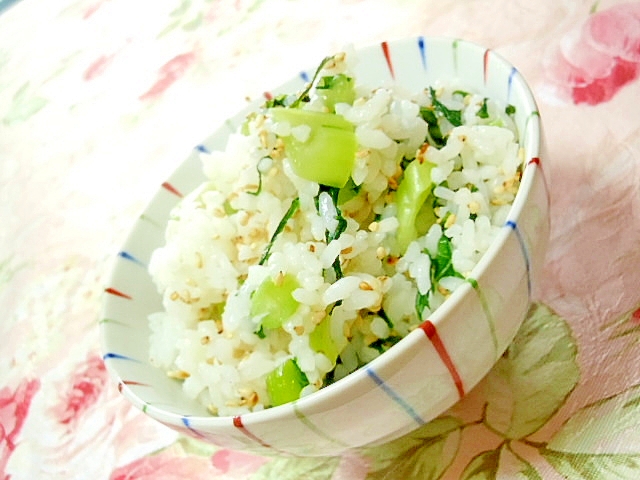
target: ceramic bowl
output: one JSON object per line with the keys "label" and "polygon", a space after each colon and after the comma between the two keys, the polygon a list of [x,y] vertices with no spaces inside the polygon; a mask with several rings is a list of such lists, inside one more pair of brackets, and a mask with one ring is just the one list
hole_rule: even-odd
{"label": "ceramic bowl", "polygon": [[[292,403],[235,417],[216,417],[185,396],[179,383],[148,363],[149,314],[162,309],[161,299],[146,270],[152,251],[164,243],[164,231],[170,210],[181,198],[204,180],[197,150],[223,149],[228,135],[258,103],[237,114],[198,147],[161,187],[141,216],[116,259],[114,269],[106,289],[101,333],[104,361],[125,398],[154,419],[186,435],[232,449],[306,456],[337,455],[349,449],[390,441],[421,426],[454,405],[483,378],[511,342],[527,312],[543,258],[548,235],[548,193],[543,172],[542,137],[540,119],[533,94],[519,71],[493,51],[466,41],[441,38],[420,37],[388,42],[360,49],[356,75],[368,83],[392,82],[416,91],[439,81],[457,81],[504,104],[516,106],[515,119],[520,133],[525,162],[521,185],[507,220],[493,244],[467,279],[427,321],[374,361],[328,387]],[[300,90],[314,70],[304,72],[272,93]]]}

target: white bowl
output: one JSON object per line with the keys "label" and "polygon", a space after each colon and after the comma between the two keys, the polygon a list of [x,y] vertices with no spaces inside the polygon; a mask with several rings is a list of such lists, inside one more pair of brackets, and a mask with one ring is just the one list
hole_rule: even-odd
{"label": "white bowl", "polygon": [[[366,83],[393,82],[416,91],[437,82],[458,80],[467,87],[505,104],[516,106],[515,118],[526,162],[520,188],[507,220],[498,237],[470,275],[469,279],[424,323],[380,357],[345,378],[295,402],[235,417],[212,417],[205,408],[186,397],[179,383],[148,363],[149,314],[162,309],[161,298],[146,269],[152,251],[164,243],[164,231],[171,209],[181,197],[204,181],[197,149],[223,149],[229,133],[239,125],[248,111],[257,108],[257,102],[228,121],[191,154],[159,190],[135,226],[118,256],[105,296],[101,328],[104,362],[125,398],[154,419],[185,434],[231,449],[300,455],[334,455],[353,448],[390,441],[409,432],[444,412],[459,400],[482,379],[511,342],[527,312],[536,278],[541,267],[548,236],[548,193],[542,169],[542,135],[539,115],[534,98],[522,75],[495,52],[466,41],[438,38],[418,37],[361,48],[355,74]],[[300,75],[272,93],[296,91],[303,87],[306,75]]]}

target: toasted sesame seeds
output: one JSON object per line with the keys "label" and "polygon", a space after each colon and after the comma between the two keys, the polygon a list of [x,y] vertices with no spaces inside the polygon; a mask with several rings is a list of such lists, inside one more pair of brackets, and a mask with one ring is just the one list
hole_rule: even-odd
{"label": "toasted sesame seeds", "polygon": [[456,215],[454,214],[452,214],[446,219],[445,224],[445,228],[449,228],[453,225],[454,225],[457,219]]}
{"label": "toasted sesame seeds", "polygon": [[468,204],[469,212],[472,214],[477,214],[480,212],[481,206],[477,201],[473,201]]}
{"label": "toasted sesame seeds", "polygon": [[183,370],[174,370],[167,372],[167,376],[175,379],[182,380],[186,379],[190,377],[190,373],[187,372]]}

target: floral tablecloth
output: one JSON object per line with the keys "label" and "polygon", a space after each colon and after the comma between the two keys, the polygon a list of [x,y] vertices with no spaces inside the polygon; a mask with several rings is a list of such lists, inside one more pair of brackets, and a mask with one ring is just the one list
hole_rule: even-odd
{"label": "floral tablecloth", "polygon": [[[0,479],[334,479],[639,479],[640,475],[640,1],[552,0],[213,0],[22,0],[1,11],[0,28]],[[264,457],[217,448],[178,435],[128,405],[106,373],[99,350],[100,304],[115,252],[154,191],[197,143],[247,102],[346,44],[364,45],[411,35],[442,35],[468,39],[495,49],[518,67],[534,88],[546,130],[549,152],[543,164],[551,187],[551,243],[538,298],[513,345],[481,384],[443,416],[397,442],[332,458]]]}

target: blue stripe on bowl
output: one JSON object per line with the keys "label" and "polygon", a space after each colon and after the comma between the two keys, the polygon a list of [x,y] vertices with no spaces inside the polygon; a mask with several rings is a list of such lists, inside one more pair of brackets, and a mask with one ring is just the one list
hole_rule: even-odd
{"label": "blue stripe on bowl", "polygon": [[418,46],[420,53],[423,68],[426,72],[427,68],[427,61],[426,50],[425,41],[424,37],[420,36],[422,37],[418,37]]}
{"label": "blue stripe on bowl", "polygon": [[119,360],[123,360],[132,361],[138,363],[140,363],[140,361],[131,357],[112,352],[108,352],[103,355],[103,360],[115,359]]}
{"label": "blue stripe on bowl", "polygon": [[505,224],[505,226],[512,229],[515,233],[518,241],[520,245],[524,260],[526,269],[527,279],[528,294],[530,299],[532,294],[530,259],[528,249],[525,243],[521,233],[515,221],[509,220]]}
{"label": "blue stripe on bowl", "polygon": [[128,252],[126,251],[119,251],[118,256],[124,259],[132,262],[146,268],[146,264]]}
{"label": "blue stripe on bowl", "polygon": [[366,372],[371,379],[396,403],[419,425],[423,425],[426,423],[410,404],[409,404],[371,368],[366,368]]}
{"label": "blue stripe on bowl", "polygon": [[514,77],[519,73],[517,69],[513,67],[509,75],[508,79],[507,92],[507,96],[506,103],[510,105],[512,89],[513,81]]}

